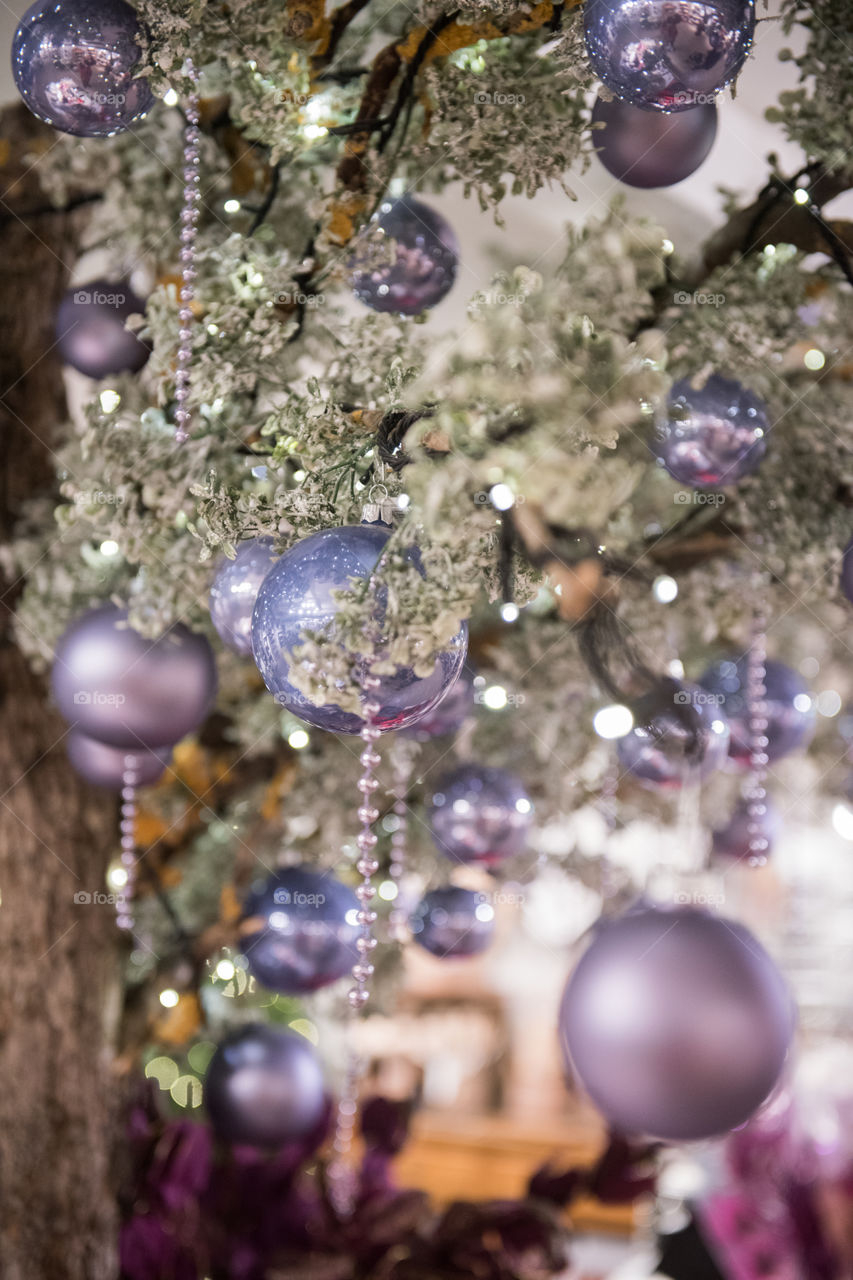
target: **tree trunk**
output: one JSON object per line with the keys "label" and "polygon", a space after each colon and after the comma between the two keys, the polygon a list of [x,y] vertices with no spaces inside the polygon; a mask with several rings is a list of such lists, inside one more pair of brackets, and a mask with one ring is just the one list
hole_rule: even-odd
{"label": "tree trunk", "polygon": [[[107,863],[116,849],[116,808],[109,798],[91,789],[72,772],[62,745],[66,727],[47,701],[45,681],[35,676],[15,644],[10,622],[21,581],[4,581],[0,601],[0,894],[0,1274],[4,1280],[116,1280],[117,1207],[111,1169],[117,1109],[111,1046],[118,1000],[118,953],[111,907],[75,902],[75,893],[104,890]],[[4,240],[0,271],[0,447],[3,462],[0,495],[0,539],[7,546],[24,501],[56,490],[51,445],[66,413],[59,362],[52,349],[55,306],[67,283],[85,213],[46,211],[31,154],[50,145],[54,135],[19,106],[0,113],[0,216]]]}

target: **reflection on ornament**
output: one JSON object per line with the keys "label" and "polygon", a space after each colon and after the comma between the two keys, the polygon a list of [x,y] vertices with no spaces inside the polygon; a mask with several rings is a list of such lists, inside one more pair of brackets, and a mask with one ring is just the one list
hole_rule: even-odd
{"label": "reflection on ornament", "polygon": [[493,864],[520,853],[524,847],[533,816],[533,806],[523,786],[517,778],[502,769],[476,764],[466,764],[443,776],[437,784],[428,806],[428,821],[433,839],[440,851],[457,862]]}
{"label": "reflection on ornament", "polygon": [[123,788],[127,774],[133,775],[136,786],[148,786],[158,781],[171,758],[171,750],[165,746],[156,751],[142,750],[131,751],[107,745],[77,730],[73,730],[67,735],[66,746],[69,759],[76,772],[93,784],[118,791]]}
{"label": "reflection on ornament", "polygon": [[[361,246],[351,261],[352,287],[356,297],[372,310],[414,316],[437,305],[449,292],[455,280],[459,249],[455,234],[443,217],[412,195],[406,195],[396,200],[383,202],[379,210],[378,227],[367,229]],[[389,262],[383,251],[383,241],[394,240],[394,260]]]}
{"label": "reflection on ornament", "polygon": [[64,296],[57,310],[55,329],[57,348],[64,362],[90,378],[99,379],[125,372],[138,372],[149,358],[150,348],[124,325],[128,317],[145,313],[145,304],[124,281],[96,280],[69,290]]}
{"label": "reflection on ornament", "polygon": [[[770,763],[806,745],[814,729],[814,707],[806,684],[795,670],[776,660],[766,660],[764,705],[767,719],[765,751]],[[701,676],[700,685],[718,700],[720,709],[729,722],[731,730],[730,759],[741,768],[749,768],[751,749],[749,726],[749,710],[745,693],[748,672],[746,656],[736,661],[726,660],[715,663]]]}
{"label": "reflection on ornament", "polygon": [[617,742],[617,754],[621,767],[644,785],[653,788],[676,788],[704,780],[725,762],[729,746],[729,726],[716,701],[695,686],[667,680],[635,705],[635,726]]}
{"label": "reflection on ornament", "polygon": [[208,1066],[204,1086],[204,1101],[213,1129],[225,1141],[263,1147],[276,1147],[287,1141],[305,1136],[321,1123],[325,1107],[322,1072],[312,1048],[302,1036],[261,1024],[250,1024],[231,1034],[219,1045]]}
{"label": "reflection on ornament", "polygon": [[453,735],[457,733],[474,708],[474,674],[470,667],[466,665],[461,670],[454,682],[433,709],[409,727],[403,730],[404,735],[417,741],[424,742],[437,737]]}
{"label": "reflection on ornament", "polygon": [[683,181],[700,167],[710,151],[717,132],[717,110],[712,102],[678,114],[664,115],[642,110],[618,99],[607,101],[599,96],[593,108],[592,123],[605,125],[593,133],[593,142],[598,158],[609,173],[628,186],[645,189],[669,187]]}
{"label": "reflection on ornament", "polygon": [[252,654],[251,625],[253,612],[259,589],[276,558],[271,538],[258,538],[241,543],[238,547],[234,559],[223,558],[218,567],[211,586],[209,601],[211,619],[218,634],[226,646],[243,657]]}
{"label": "reflection on ornament", "polygon": [[434,955],[443,958],[469,957],[480,953],[489,945],[494,931],[494,909],[486,902],[483,894],[462,887],[448,886],[429,891],[414,910],[410,919],[413,940]]}
{"label": "reflection on ornament", "polygon": [[674,383],[669,401],[666,420],[658,426],[651,448],[673,479],[695,488],[702,489],[731,485],[755,470],[764,456],[769,425],[766,407],[761,399],[735,381],[713,373],[701,387],[695,386],[689,378]]}

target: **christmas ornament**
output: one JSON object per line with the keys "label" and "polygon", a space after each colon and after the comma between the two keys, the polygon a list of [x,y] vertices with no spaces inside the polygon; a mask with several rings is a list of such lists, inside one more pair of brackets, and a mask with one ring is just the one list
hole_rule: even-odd
{"label": "christmas ornament", "polygon": [[751,47],[755,22],[754,4],[749,0],[615,0],[586,0],[584,7],[585,40],[591,67],[600,80],[619,98],[646,111],[679,112],[708,102],[737,75]]}
{"label": "christmas ornament", "polygon": [[309,1133],[320,1121],[324,1108],[324,1089],[321,1069],[313,1049],[302,1036],[261,1024],[250,1024],[232,1033],[219,1045],[208,1066],[204,1086],[204,1101],[213,1128],[218,1136],[225,1141],[261,1147],[274,1147]]}
{"label": "christmas ornament", "polygon": [[192,304],[195,296],[197,229],[200,213],[200,162],[199,139],[200,101],[198,89],[198,71],[190,58],[183,64],[183,73],[192,85],[184,107],[186,122],[184,131],[183,178],[184,185],[181,218],[180,248],[181,278],[179,317],[180,325],[175,377],[175,441],[179,444],[185,443],[189,437],[188,428],[192,417],[188,407],[193,335],[192,326],[193,317]]}
{"label": "christmas ornament", "polygon": [[[378,225],[367,232],[361,248],[351,261],[352,287],[356,297],[372,310],[414,316],[437,305],[449,292],[455,280],[459,249],[455,234],[444,218],[411,194],[398,199],[384,201],[379,210]],[[383,241],[394,240],[393,259],[390,263],[383,249]]]}
{"label": "christmas ornament", "polygon": [[757,940],[741,924],[692,908],[666,909],[642,905],[619,918],[602,924],[566,985],[560,1013],[561,1037],[566,1057],[595,1103],[613,1127],[626,1134],[646,1134],[673,1142],[710,1138],[743,1123],[762,1103],[778,1081],[794,1032],[794,1008],[783,977]]}
{"label": "christmas ornament", "polygon": [[642,110],[618,99],[606,100],[599,96],[592,111],[592,123],[605,125],[593,133],[593,142],[598,158],[609,173],[623,183],[635,188],[660,188],[672,186],[684,180],[700,167],[712,147],[717,132],[717,112],[714,103],[707,103],[682,113],[665,115]]}
{"label": "christmas ornament", "polygon": [[[765,668],[764,714],[767,722],[763,735],[767,740],[764,752],[769,762],[773,762],[803,747],[811,737],[814,725],[814,708],[805,683],[795,670],[776,660],[767,660]],[[737,660],[723,660],[710,666],[700,679],[700,686],[715,697],[731,728],[730,759],[741,768],[749,767],[752,752],[747,691],[748,671],[748,657]]]}
{"label": "christmas ornament", "polygon": [[215,696],[217,682],[214,658],[208,640],[179,623],[155,641],[147,640],[127,625],[127,612],[110,604],[91,610],[71,624],[58,644],[52,674],[52,688],[57,707],[68,722],[85,734],[111,746],[137,751],[173,745],[203,721]]}
{"label": "christmas ornament", "polygon": [[689,379],[679,380],[672,388],[665,421],[658,425],[651,447],[663,466],[675,480],[698,489],[731,485],[755,470],[764,456],[769,425],[766,407],[760,399],[736,381],[712,374],[702,386],[697,386]]}
{"label": "christmas ornament", "polygon": [[478,954],[488,946],[494,931],[494,910],[485,902],[482,894],[466,888],[449,886],[429,891],[415,909],[410,920],[413,940],[437,957],[466,957]]}
{"label": "christmas ornament", "polygon": [[225,645],[242,656],[252,654],[251,626],[254,607],[259,589],[275,559],[272,538],[260,538],[243,542],[238,548],[234,559],[222,558],[213,580],[209,601],[211,619],[216,630]]}
{"label": "christmas ornament", "polygon": [[680,684],[673,680],[664,680],[661,685],[639,701],[636,710],[634,727],[617,742],[617,757],[622,769],[650,788],[675,788],[703,780],[725,762],[729,746],[729,727],[715,700],[697,686]]}
{"label": "christmas ornament", "polygon": [[123,0],[38,0],[26,12],[13,38],[12,67],[16,85],[27,107],[42,120],[65,133],[88,137],[106,137],[125,130],[149,111],[154,101],[147,79],[133,77],[141,52],[139,40],[142,31],[135,10]]}
{"label": "christmas ornament", "polygon": [[353,891],[329,875],[298,867],[286,867],[254,885],[246,900],[240,930],[241,945],[253,976],[270,990],[289,995],[305,994],[328,985],[343,976],[356,961],[359,903]]}
{"label": "christmas ornament", "polygon": [[144,750],[128,751],[105,744],[77,730],[73,730],[67,735],[66,744],[68,756],[73,767],[80,775],[95,785],[115,790],[122,790],[128,770],[134,773],[138,786],[148,786],[158,781],[171,758],[171,750],[165,747],[155,751]]}
{"label": "christmas ornament", "polygon": [[752,802],[746,798],[740,799],[724,827],[712,832],[712,856],[729,861],[746,861],[753,865],[760,865],[765,863],[781,831],[781,816],[775,806],[765,798],[758,803],[757,809],[751,813]]}
{"label": "christmas ornament", "polygon": [[407,728],[402,731],[405,736],[419,742],[425,742],[437,737],[453,735],[457,733],[474,708],[474,672],[466,664],[461,670],[454,682],[433,709]]}
{"label": "christmas ornament", "polygon": [[433,840],[442,853],[459,862],[496,863],[523,850],[533,814],[533,806],[521,782],[503,769],[467,763],[444,775],[439,781],[428,805],[428,820]]}
{"label": "christmas ornament", "polygon": [[[253,655],[268,688],[282,705],[306,722],[334,732],[354,734],[360,731],[364,718],[332,703],[317,705],[312,703],[289,682],[290,654],[303,642],[305,631],[334,634],[334,619],[339,606],[333,595],[350,587],[353,580],[369,578],[377,567],[391,532],[387,527],[366,524],[325,530],[303,539],[282,555],[266,577],[258,593],[252,624]],[[463,666],[467,647],[467,628],[464,623],[451,644],[441,653],[428,677],[417,676],[411,668],[399,667],[393,674],[381,676],[374,691],[378,709],[374,724],[380,730],[399,729],[415,722],[439,702]],[[381,588],[377,588],[377,614],[381,626]],[[367,653],[365,663],[378,655]]]}
{"label": "christmas ornament", "polygon": [[145,302],[135,295],[128,284],[123,281],[95,280],[83,286],[72,288],[64,296],[57,311],[55,328],[57,348],[63,362],[89,377],[98,380],[124,372],[138,372],[149,358],[150,348],[125,326],[128,316],[145,312]]}

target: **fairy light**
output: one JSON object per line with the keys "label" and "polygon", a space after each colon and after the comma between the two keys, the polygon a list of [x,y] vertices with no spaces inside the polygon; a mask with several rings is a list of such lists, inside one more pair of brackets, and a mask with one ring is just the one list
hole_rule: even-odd
{"label": "fairy light", "polygon": [[634,718],[630,708],[620,704],[613,704],[600,709],[593,718],[593,729],[599,737],[608,740],[624,737],[632,728],[634,724]]}

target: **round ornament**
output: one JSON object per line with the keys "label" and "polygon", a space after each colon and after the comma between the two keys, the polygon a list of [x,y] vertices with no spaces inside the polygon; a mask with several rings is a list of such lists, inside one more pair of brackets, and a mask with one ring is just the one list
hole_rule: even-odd
{"label": "round ornament", "polygon": [[154,100],[147,79],[133,76],[141,54],[141,28],[135,10],[123,0],[37,0],[24,15],[16,31],[12,47],[12,69],[17,88],[30,111],[46,123],[63,132],[83,137],[107,137],[125,130],[151,110]]}
{"label": "round ornament", "polygon": [[470,957],[479,954],[490,944],[494,931],[494,911],[484,900],[483,895],[467,888],[449,886],[429,891],[415,909],[410,919],[413,940],[435,956],[442,958]]}
{"label": "round ornament", "polygon": [[[417,315],[441,302],[454,284],[460,248],[453,230],[442,216],[411,194],[384,201],[379,210],[377,224],[365,232],[362,245],[350,263],[352,289],[357,298],[374,311],[397,313],[409,316]],[[391,240],[395,243],[390,262],[383,243]]]}
{"label": "round ornament", "polygon": [[453,683],[433,709],[413,724],[402,731],[405,736],[420,742],[425,742],[438,737],[455,735],[474,708],[474,672],[465,664]]}
{"label": "round ornament", "polygon": [[701,387],[694,386],[690,379],[682,379],[673,385],[665,419],[657,428],[651,446],[660,463],[675,480],[698,489],[717,488],[733,484],[756,470],[766,451],[766,438],[770,427],[765,402],[736,381],[713,373]]}
{"label": "round ornament", "polygon": [[712,833],[712,852],[713,857],[728,861],[744,861],[754,865],[762,865],[771,853],[781,831],[781,816],[775,805],[766,797],[760,802],[759,811],[755,815],[756,832],[750,833],[749,802],[743,798],[739,801],[726,825]]}
{"label": "round ornament", "polygon": [[[332,703],[320,705],[311,702],[289,681],[291,653],[303,642],[306,631],[334,635],[335,616],[339,606],[334,594],[347,590],[355,580],[368,578],[376,569],[391,533],[388,528],[375,523],[324,530],[303,539],[281,556],[261,584],[253,614],[252,637],[254,658],[267,686],[281,705],[303,720],[325,730],[348,734],[360,733],[363,718]],[[467,653],[467,626],[463,623],[452,643],[439,656],[431,673],[419,677],[412,668],[400,667],[391,675],[381,675],[374,697],[381,707],[373,723],[382,731],[409,726],[436,706],[458,675]],[[382,587],[377,589],[377,618],[381,627]],[[366,653],[365,667],[375,655]]]}
{"label": "round ornament", "polygon": [[[763,701],[767,726],[764,732],[767,742],[764,751],[771,763],[805,746],[810,739],[814,726],[814,707],[805,682],[795,670],[776,660],[767,660],[765,670],[765,693]],[[749,768],[751,755],[750,714],[745,692],[748,674],[746,656],[736,661],[724,660],[711,665],[700,679],[700,685],[714,697],[731,727],[730,758],[738,767]]]}
{"label": "round ornament", "polygon": [[503,769],[476,764],[465,764],[446,774],[439,781],[428,805],[428,822],[433,839],[440,851],[450,858],[463,863],[495,864],[523,851],[533,815],[533,806],[521,782]]}
{"label": "round ornament", "polygon": [[136,372],[143,367],[150,355],[150,348],[124,325],[129,315],[145,313],[145,302],[135,295],[126,282],[97,280],[69,290],[63,298],[57,311],[55,328],[57,348],[63,361],[84,375],[97,380],[124,372]]}
{"label": "round ornament", "polygon": [[210,1061],[204,1083],[204,1102],[214,1131],[224,1141],[262,1147],[275,1147],[306,1135],[319,1124],[325,1109],[324,1085],[321,1069],[314,1051],[304,1037],[262,1024],[250,1024],[229,1035],[219,1046]]}
{"label": "round ornament", "polygon": [[221,558],[211,586],[209,601],[211,619],[220,638],[227,647],[242,656],[252,655],[251,625],[253,612],[259,589],[276,558],[273,541],[269,538],[259,538],[244,542],[238,546],[234,559]]}
{"label": "round ornament", "polygon": [[606,100],[599,96],[593,108],[592,121],[605,126],[593,133],[593,143],[598,157],[605,169],[620,182],[635,188],[649,189],[669,187],[683,181],[700,167],[710,151],[717,133],[717,109],[711,102],[677,114],[665,115],[642,110],[618,99]]}
{"label": "round ornament", "polygon": [[127,612],[110,604],[89,611],[72,623],[58,643],[51,679],[54,699],[65,720],[83,733],[111,746],[137,751],[172,746],[203,721],[215,697],[217,682],[213,653],[207,639],[179,624],[155,641],[147,640],[127,625]]}
{"label": "round ornament", "polygon": [[585,42],[592,70],[617,97],[638,108],[658,112],[679,112],[707,103],[737,75],[751,47],[755,23],[753,0],[620,0],[584,0]]}
{"label": "round ornament", "polygon": [[286,867],[253,886],[246,900],[240,930],[241,946],[253,976],[270,990],[289,995],[306,994],[326,986],[348,973],[359,958],[356,943],[360,928],[357,918],[360,907],[354,892],[333,877],[301,867]]}
{"label": "round ornament", "polygon": [[67,735],[66,746],[69,759],[76,772],[95,785],[119,791],[126,785],[126,775],[133,774],[135,786],[148,786],[158,781],[171,759],[171,749],[163,748],[156,751],[144,750],[129,751],[107,745],[77,730],[73,730]]}
{"label": "round ornament", "polygon": [[795,1018],[791,995],[780,972],[757,940],[741,924],[692,908],[665,909],[644,905],[601,925],[566,986],[560,1013],[561,1040],[567,1060],[610,1125],[626,1134],[644,1134],[675,1142],[711,1138],[744,1123],[770,1094],[779,1079],[792,1040]]}
{"label": "round ornament", "polygon": [[674,789],[703,780],[725,763],[729,747],[729,726],[715,701],[699,688],[667,680],[659,688],[640,700],[636,710],[634,727],[617,742],[617,757],[622,768],[646,787]]}

